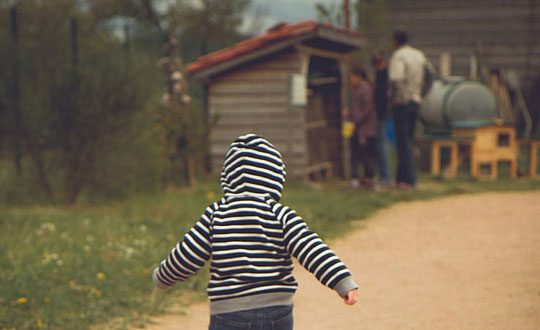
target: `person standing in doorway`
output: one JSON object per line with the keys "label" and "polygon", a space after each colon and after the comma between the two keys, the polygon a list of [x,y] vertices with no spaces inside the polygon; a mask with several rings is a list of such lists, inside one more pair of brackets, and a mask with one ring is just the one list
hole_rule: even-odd
{"label": "person standing in doorway", "polygon": [[416,181],[415,165],[413,151],[413,143],[416,120],[418,116],[419,109],[422,102],[422,92],[424,77],[424,67],[429,64],[424,54],[421,50],[411,47],[408,43],[408,36],[405,30],[395,30],[393,36],[393,43],[395,50],[391,57],[389,65],[389,77],[390,97],[394,122],[397,154],[398,156],[398,166],[396,179],[397,189],[410,189],[415,187]]}
{"label": "person standing in doorway", "polygon": [[[351,99],[350,110],[345,110],[344,115],[350,119],[354,124],[354,133],[350,140],[351,156],[351,188],[357,188],[361,185],[371,189],[377,189],[375,178],[378,158],[376,141],[377,135],[377,116],[375,110],[373,99],[373,90],[371,84],[368,82],[365,70],[359,67],[352,67],[350,75],[351,91]],[[363,162],[364,172],[364,177],[359,181],[358,167],[360,162]]]}
{"label": "person standing in doorway", "polygon": [[380,184],[384,187],[389,187],[391,183],[391,173],[390,166],[389,145],[387,123],[390,117],[390,113],[388,103],[388,62],[382,49],[378,48],[372,52],[372,64],[375,70],[374,102],[377,115],[377,146],[379,165]]}

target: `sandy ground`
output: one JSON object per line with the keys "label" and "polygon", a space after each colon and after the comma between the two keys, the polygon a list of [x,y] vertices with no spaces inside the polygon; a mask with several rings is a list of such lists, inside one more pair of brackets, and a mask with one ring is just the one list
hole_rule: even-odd
{"label": "sandy ground", "polygon": [[[330,244],[351,270],[359,286],[359,303],[352,307],[346,306],[334,292],[319,284],[312,275],[297,265],[295,273],[300,286],[295,298],[295,330],[340,329],[475,329],[513,329],[526,330],[540,329],[540,192],[527,193],[497,193],[457,196],[434,200],[399,204],[379,212],[367,221],[357,223],[357,229],[345,237]],[[197,304],[190,307],[185,315],[167,315],[156,318],[149,329],[168,329],[199,330],[208,328],[208,304]]]}

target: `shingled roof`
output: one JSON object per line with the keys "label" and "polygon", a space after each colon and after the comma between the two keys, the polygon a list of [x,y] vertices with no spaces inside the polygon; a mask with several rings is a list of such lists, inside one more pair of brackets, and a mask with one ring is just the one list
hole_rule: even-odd
{"label": "shingled roof", "polygon": [[186,72],[202,78],[210,76],[231,68],[247,61],[252,60],[264,55],[281,50],[294,45],[300,43],[319,48],[341,53],[345,53],[361,47],[362,41],[362,34],[358,32],[336,27],[332,25],[311,20],[307,20],[290,24],[279,24],[269,30],[265,33],[256,37],[240,42],[230,47],[209,54],[201,57],[196,61],[184,67]]}

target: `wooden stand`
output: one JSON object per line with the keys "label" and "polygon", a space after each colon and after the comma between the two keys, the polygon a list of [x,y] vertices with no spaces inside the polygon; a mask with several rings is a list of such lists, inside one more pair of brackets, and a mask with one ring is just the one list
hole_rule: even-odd
{"label": "wooden stand", "polygon": [[[510,166],[510,176],[514,178],[517,176],[517,144],[515,136],[515,128],[507,126],[485,126],[487,127],[453,129],[451,135],[447,136],[432,136],[421,139],[424,142],[429,143],[430,157],[430,167],[432,175],[440,175],[441,171],[440,160],[442,148],[450,148],[450,161],[448,170],[446,176],[452,178],[456,177],[459,163],[459,151],[461,146],[467,146],[470,151],[470,175],[475,178],[486,177],[491,179],[496,179],[498,175],[498,162],[509,162]],[[536,177],[536,156],[537,150],[540,145],[540,141],[532,140],[521,142],[529,144],[529,177]],[[488,168],[489,173],[485,176],[482,172],[482,168]]]}
{"label": "wooden stand", "polygon": [[513,179],[517,176],[517,148],[515,134],[515,128],[508,126],[488,126],[476,128],[461,128],[452,130],[452,136],[474,136],[471,145],[470,158],[471,177],[482,177],[483,175],[481,168],[485,167],[489,168],[488,178],[492,179],[496,179],[498,175],[497,171],[499,162],[505,161],[510,163],[510,174]]}
{"label": "wooden stand", "polygon": [[457,138],[449,136],[447,137],[433,137],[429,138],[431,156],[430,159],[430,166],[431,174],[435,176],[440,175],[441,171],[440,161],[441,153],[442,148],[450,148],[450,162],[448,166],[449,168],[445,175],[450,178],[455,178],[457,174],[459,159],[459,145],[471,145],[471,138],[463,137]]}

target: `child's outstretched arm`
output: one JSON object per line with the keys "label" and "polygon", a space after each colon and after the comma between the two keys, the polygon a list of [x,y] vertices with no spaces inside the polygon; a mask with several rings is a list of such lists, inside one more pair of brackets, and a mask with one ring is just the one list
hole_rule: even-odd
{"label": "child's outstretched arm", "polygon": [[354,281],[348,269],[329,247],[322,241],[318,235],[309,229],[303,219],[296,214],[294,210],[280,204],[274,204],[274,211],[282,222],[284,233],[284,238],[288,251],[309,271],[314,274],[321,283],[333,289],[343,298],[345,303],[349,305],[354,305],[357,300],[357,290],[358,286]]}
{"label": "child's outstretched arm", "polygon": [[210,241],[211,233],[210,221],[213,211],[212,207],[208,207],[199,220],[185,235],[182,241],[177,244],[168,255],[153,272],[152,279],[155,286],[160,289],[167,289],[176,283],[184,280],[195,273],[203,267],[205,262],[210,258],[211,252],[211,245]]}

